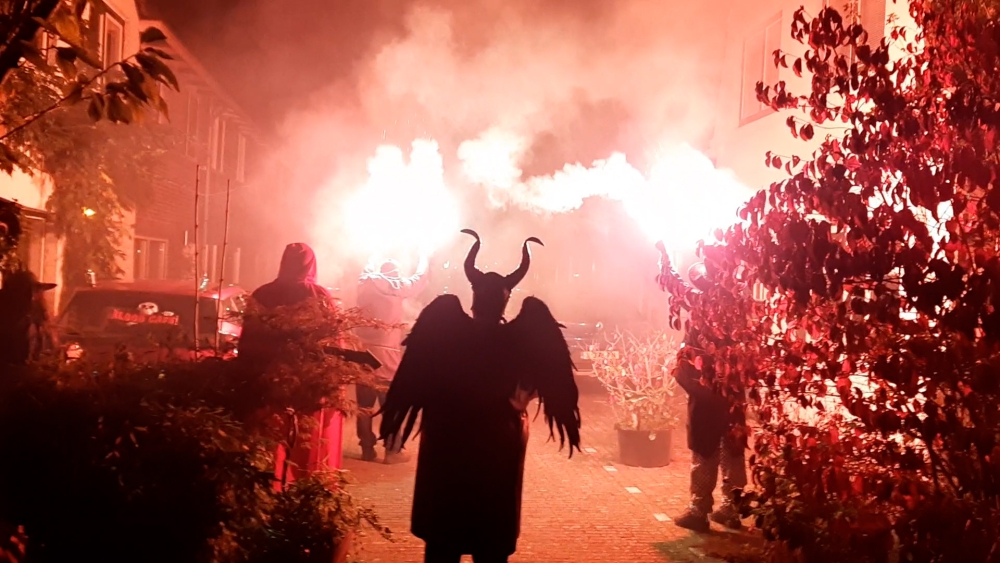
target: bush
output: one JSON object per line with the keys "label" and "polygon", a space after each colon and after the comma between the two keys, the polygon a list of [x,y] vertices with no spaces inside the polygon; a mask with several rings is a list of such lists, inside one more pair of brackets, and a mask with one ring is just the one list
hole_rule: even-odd
{"label": "bush", "polygon": [[719,389],[748,395],[761,423],[752,460],[756,489],[746,500],[760,527],[783,554],[808,563],[848,560],[934,562],[994,562],[1000,560],[1000,258],[1000,193],[997,138],[1000,120],[1000,7],[992,0],[910,0],[908,9],[918,29],[895,27],[881,43],[869,42],[867,31],[828,6],[810,18],[802,8],[793,15],[790,35],[805,46],[803,55],[775,52],[774,63],[808,78],[805,94],[795,94],[787,83],[757,86],[759,100],[786,115],[791,134],[808,142],[820,131],[826,135],[810,158],[767,153],[766,165],[787,171],[789,177],[756,194],[739,213],[744,222],[716,233],[717,243],[701,249],[712,286],[701,293],[685,287],[667,270],[660,281],[674,293],[674,323],[684,307],[691,309],[686,326],[704,337],[698,346],[711,351]]}
{"label": "bush", "polygon": [[[240,360],[136,365],[120,360],[108,365],[70,364],[40,364],[10,369],[0,381],[0,449],[8,455],[0,468],[0,522],[12,536],[20,526],[28,546],[22,560],[33,563],[57,563],[91,559],[112,562],[176,562],[249,563],[271,561],[329,561],[346,534],[366,523],[387,534],[371,510],[354,506],[340,474],[313,474],[285,487],[275,487],[273,453],[284,432],[269,422],[273,415],[289,412],[311,413],[324,406],[348,410],[340,392],[344,383],[366,376],[355,366],[316,351],[323,341],[297,342],[305,333],[316,334],[323,325],[330,338],[353,327],[358,315],[312,304],[271,314],[259,321],[278,330],[280,352],[267,367]],[[296,318],[296,333],[279,330]],[[289,365],[302,368],[293,378]]]}
{"label": "bush", "polygon": [[669,334],[664,332],[651,332],[639,337],[632,334],[618,331],[609,338],[607,346],[591,345],[588,351],[596,375],[608,391],[611,404],[617,419],[617,427],[622,429],[656,431],[676,428],[680,423],[681,417],[680,400],[677,383],[672,374],[676,361],[678,346]]}

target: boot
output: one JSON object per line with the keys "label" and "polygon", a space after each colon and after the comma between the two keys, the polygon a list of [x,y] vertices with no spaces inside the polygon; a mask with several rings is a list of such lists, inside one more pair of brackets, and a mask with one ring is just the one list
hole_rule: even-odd
{"label": "boot", "polygon": [[690,509],[682,515],[674,520],[675,524],[680,527],[699,533],[706,533],[710,531],[710,526],[708,518],[704,514],[699,514]]}
{"label": "boot", "polygon": [[730,530],[739,530],[743,527],[738,513],[732,505],[723,505],[719,510],[712,512],[709,516],[710,520],[719,524]]}
{"label": "boot", "polygon": [[361,460],[368,462],[374,462],[377,458],[377,452],[373,446],[362,446],[362,451]]}

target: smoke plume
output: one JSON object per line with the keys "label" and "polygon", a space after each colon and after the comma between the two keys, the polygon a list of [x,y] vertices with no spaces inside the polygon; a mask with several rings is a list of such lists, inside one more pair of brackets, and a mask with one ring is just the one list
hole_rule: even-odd
{"label": "smoke plume", "polygon": [[[714,124],[718,66],[722,55],[722,0],[695,2],[651,0],[605,1],[458,0],[408,1],[347,2],[358,26],[337,19],[322,49],[320,18],[332,17],[333,4],[315,0],[297,8],[317,18],[313,26],[287,32],[286,43],[298,40],[293,59],[287,56],[275,71],[284,88],[309,90],[280,119],[281,144],[270,164],[283,196],[267,203],[269,217],[289,217],[289,238],[307,237],[318,252],[321,280],[332,285],[342,276],[349,280],[371,252],[350,237],[357,229],[345,213],[344,202],[360,197],[373,184],[369,164],[393,150],[405,184],[414,162],[406,153],[414,140],[435,141],[440,159],[439,180],[455,198],[461,226],[477,228],[487,241],[482,257],[489,262],[492,249],[516,262],[516,248],[526,236],[550,230],[554,222],[537,214],[578,210],[589,197],[609,198],[625,204],[647,188],[653,164],[662,152],[685,144],[704,149]],[[607,232],[585,246],[579,232],[561,248],[538,251],[554,264],[556,254],[573,262],[555,267],[559,276],[576,275],[579,268],[599,269],[602,253],[621,255],[623,249]],[[626,223],[619,207],[594,209],[577,221],[598,233],[612,225],[635,246],[635,261],[646,260],[648,240]],[[255,25],[282,18],[274,2],[259,0],[240,6],[241,20]],[[467,241],[456,234],[451,240],[438,240],[438,264],[459,259]],[[621,266],[617,274],[650,285],[647,268]],[[332,49],[337,32],[352,37],[348,55]],[[550,289],[538,280],[532,290],[543,294]],[[271,52],[266,60],[274,67],[277,55]],[[320,87],[316,76],[329,77]],[[413,263],[414,256],[396,258]]]}

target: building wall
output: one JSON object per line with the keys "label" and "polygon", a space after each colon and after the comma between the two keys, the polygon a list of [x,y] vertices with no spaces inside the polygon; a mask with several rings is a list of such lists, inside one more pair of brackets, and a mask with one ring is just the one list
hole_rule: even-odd
{"label": "building wall", "polygon": [[[49,214],[44,211],[53,188],[51,180],[47,175],[31,174],[15,171],[12,175],[0,174],[0,198],[16,201],[24,207],[25,235],[21,242],[21,260],[44,281],[58,284],[61,288],[65,285],[62,272],[63,263],[64,241],[56,236]],[[103,7],[93,13],[99,16],[104,9],[110,11],[121,25],[120,34],[120,47],[112,49],[124,57],[139,50],[140,23],[135,2],[131,0],[105,0]],[[120,249],[125,256],[130,256],[133,250],[132,244],[134,219],[131,213],[126,213],[124,224],[126,232]],[[94,29],[98,42],[97,49],[102,50],[106,29],[100,19]],[[123,279],[132,279],[132,262],[124,258],[118,262],[124,272]],[[48,293],[52,307],[58,310],[62,290]]]}
{"label": "building wall", "polygon": [[[154,178],[150,179],[150,201],[138,208],[136,220],[137,249],[154,246],[166,255],[166,267],[151,273],[136,262],[139,277],[193,278],[207,276],[214,283],[218,283],[223,260],[223,243],[227,242],[224,278],[225,283],[243,284],[245,272],[253,270],[253,254],[243,253],[246,241],[255,242],[253,237],[240,236],[247,231],[241,220],[244,211],[255,199],[252,188],[256,171],[251,163],[260,149],[259,136],[249,120],[218,86],[173,33],[160,22],[146,21],[143,26],[157,26],[168,35],[168,49],[175,58],[169,63],[180,81],[180,91],[162,90],[170,111],[169,129],[175,137],[176,145],[156,162]],[[194,266],[195,240],[195,188],[198,192],[197,233],[198,268]],[[227,182],[230,186],[229,234],[226,238],[226,200]]]}
{"label": "building wall", "polygon": [[123,52],[126,57],[138,51],[140,46],[140,42],[141,24],[135,0],[103,0],[105,6],[123,20],[124,26],[124,31]]}
{"label": "building wall", "polygon": [[[792,17],[797,9],[804,5],[808,14],[817,14],[825,4],[824,0],[753,0],[745,2],[733,2],[726,20],[728,29],[720,89],[719,110],[711,152],[719,166],[732,169],[743,182],[753,189],[764,188],[773,182],[787,177],[787,172],[765,166],[765,152],[770,151],[776,155],[809,157],[825,137],[821,129],[809,143],[793,137],[785,122],[790,115],[798,115],[808,122],[808,115],[796,110],[751,112],[743,106],[753,99],[754,82],[763,78],[766,85],[784,80],[790,92],[803,94],[809,91],[809,74],[797,78],[790,68],[774,68],[770,51],[778,47],[789,54],[789,66],[807,47],[795,41],[790,34]],[[874,21],[882,17],[895,19],[893,25],[914,26],[908,15],[906,1],[871,0],[885,2],[885,8],[870,6],[868,11],[861,11],[870,21],[862,21],[866,27],[875,26]],[[763,51],[767,54],[762,67],[748,63],[750,51],[756,52],[761,32],[765,35]],[[778,30],[777,36],[771,37],[768,27]],[[893,49],[897,56],[902,52],[898,49]]]}

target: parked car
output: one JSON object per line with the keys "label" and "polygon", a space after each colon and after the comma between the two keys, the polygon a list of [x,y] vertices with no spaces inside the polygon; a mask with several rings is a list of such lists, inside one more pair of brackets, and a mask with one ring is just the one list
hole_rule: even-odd
{"label": "parked car", "polygon": [[593,368],[588,348],[599,339],[604,327],[602,323],[570,323],[564,322],[564,335],[573,355],[573,360],[578,375],[593,376]]}
{"label": "parked car", "polygon": [[[136,360],[162,359],[167,356],[193,357],[195,324],[195,304],[193,282],[159,281],[108,282],[78,289],[71,296],[56,323],[56,333],[68,360],[78,359],[85,354],[90,358],[105,359],[124,349]],[[198,338],[201,355],[214,355],[217,335],[224,353],[234,354],[241,329],[247,293],[239,286],[227,286],[220,292],[205,289],[198,296]]]}

